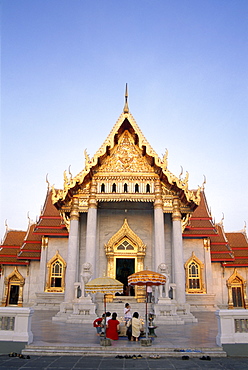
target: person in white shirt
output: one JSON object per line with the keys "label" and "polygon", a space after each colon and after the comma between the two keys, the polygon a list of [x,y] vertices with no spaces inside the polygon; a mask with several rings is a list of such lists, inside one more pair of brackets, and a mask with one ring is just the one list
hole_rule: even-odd
{"label": "person in white shirt", "polygon": [[131,307],[128,302],[127,304],[126,302],[124,310],[124,315],[125,325],[126,325],[128,321],[132,318],[131,309]]}
{"label": "person in white shirt", "polygon": [[150,303],[151,303],[152,299],[152,287],[148,285],[147,288],[147,302]]}

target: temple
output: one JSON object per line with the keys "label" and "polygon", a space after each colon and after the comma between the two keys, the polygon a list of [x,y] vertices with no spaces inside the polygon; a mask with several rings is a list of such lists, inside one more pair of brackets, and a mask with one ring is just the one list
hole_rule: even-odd
{"label": "temple", "polygon": [[0,300],[2,306],[31,306],[38,310],[44,309],[57,310],[54,320],[70,322],[90,322],[96,315],[102,313],[102,295],[86,295],[85,284],[94,278],[106,276],[117,279],[123,283],[123,293],[119,295],[108,295],[107,300],[110,307],[123,314],[123,302],[130,301],[139,311],[144,307],[145,291],[143,287],[129,287],[126,279],[132,273],[146,269],[160,272],[166,276],[166,286],[153,288],[153,297],[149,309],[155,313],[157,322],[172,322],[179,324],[195,320],[194,311],[215,310],[219,308],[248,308],[246,280],[248,276],[248,241],[245,229],[237,232],[225,232],[223,222],[215,224],[209,209],[204,191],[204,185],[193,190],[188,189],[188,172],[184,178],[173,175],[168,168],[168,151],[160,158],[146,139],[129,110],[127,89],[126,89],[124,109],[105,141],[92,158],[85,152],[85,168],[75,177],[64,171],[64,189],[56,189],[48,184],[47,194],[41,214],[36,223],[29,223],[27,231],[18,231],[7,228],[0,249]]}

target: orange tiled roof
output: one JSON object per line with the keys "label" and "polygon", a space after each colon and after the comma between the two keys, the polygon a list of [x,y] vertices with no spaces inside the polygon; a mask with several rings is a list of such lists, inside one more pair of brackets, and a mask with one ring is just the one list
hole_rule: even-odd
{"label": "orange tiled roof", "polygon": [[9,246],[7,245],[14,246],[20,246],[23,241],[24,237],[25,237],[26,233],[25,231],[15,230],[6,230],[6,231],[3,242],[1,245],[2,246]]}
{"label": "orange tiled roof", "polygon": [[25,237],[26,233],[25,231],[10,230],[6,230],[6,231],[3,242],[0,247],[0,264],[20,265],[24,264],[28,264],[29,263],[25,261],[18,261],[17,256],[18,253]]}
{"label": "orange tiled roof", "polygon": [[68,231],[61,217],[59,212],[52,202],[52,192],[48,190],[41,216],[40,215],[39,220],[34,230],[34,234],[38,235],[51,236],[68,236]]}
{"label": "orange tiled roof", "polygon": [[34,232],[35,224],[33,224],[29,226],[26,236],[22,245],[18,253],[18,259],[41,260],[40,259],[41,245],[42,241],[42,237],[43,236],[34,234]]}
{"label": "orange tiled roof", "polygon": [[208,208],[208,207],[204,191],[202,191],[201,194],[201,198],[199,206],[197,207],[193,213],[188,226],[187,225],[183,233],[183,237],[188,238],[192,238],[207,237],[213,235],[217,233],[214,223],[213,225],[212,217]]}
{"label": "orange tiled roof", "polygon": [[201,192],[201,200],[199,205],[193,213],[188,226],[184,229],[183,236],[185,238],[204,238],[208,237],[210,239],[211,257],[211,262],[228,262],[233,263],[235,260],[234,252],[229,244],[229,242],[225,235],[222,225],[215,225],[212,219],[210,211],[208,207],[206,198],[204,192]]}
{"label": "orange tiled roof", "polygon": [[211,246],[211,261],[214,262],[219,262],[234,261],[234,255],[232,249],[229,244],[224,232],[223,225],[221,224],[217,224],[216,227],[217,231],[217,235],[212,235],[210,236]]}
{"label": "orange tiled roof", "polygon": [[55,236],[68,237],[68,232],[57,209],[53,205],[51,199],[51,191],[48,191],[42,213],[37,224],[29,225],[27,233],[24,231],[8,230],[5,235],[4,240],[0,248],[0,264],[13,264],[15,265],[28,264],[30,260],[40,260],[40,256],[42,236]]}
{"label": "orange tiled roof", "polygon": [[[234,255],[234,262],[229,266],[236,266],[234,267],[243,266],[248,266],[248,242],[246,233],[243,231],[239,231],[241,232],[231,232],[225,233],[228,241],[233,251]],[[228,267],[228,265],[225,266]]]}

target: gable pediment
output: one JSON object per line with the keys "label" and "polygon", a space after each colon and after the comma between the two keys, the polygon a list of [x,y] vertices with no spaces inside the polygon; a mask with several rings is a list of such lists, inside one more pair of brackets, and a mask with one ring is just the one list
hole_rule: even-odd
{"label": "gable pediment", "polygon": [[[68,178],[65,170],[64,173],[64,189],[58,190],[52,189],[52,194],[53,204],[60,210],[62,205],[69,202],[73,193],[82,192],[85,187],[91,183],[93,177],[98,177],[98,185],[96,186],[101,186],[99,182],[111,179],[118,182],[121,187],[126,185],[119,182],[128,178],[131,182],[138,180],[142,182],[152,181],[158,176],[164,185],[163,190],[164,197],[168,194],[177,194],[187,207],[190,203],[190,208],[194,208],[200,203],[200,186],[196,193],[188,189],[188,172],[184,179],[176,177],[168,170],[167,161],[168,152],[166,152],[162,159],[157,155],[144,136],[130,112],[121,114],[121,115],[108,136],[102,145],[91,159],[85,150],[85,167],[77,176]],[[146,201],[153,201],[152,194],[153,183],[151,183],[149,193]],[[127,200],[129,192],[124,189],[125,197],[121,200]],[[100,188],[97,193],[105,193]],[[145,190],[146,183],[141,185]],[[141,201],[137,195],[136,201]],[[87,198],[83,201],[87,203]],[[168,199],[165,200],[168,204]]]}
{"label": "gable pediment", "polygon": [[96,172],[100,173],[105,172],[111,174],[116,173],[130,172],[146,173],[154,173],[154,170],[147,160],[142,154],[141,150],[135,145],[133,137],[128,130],[125,130],[120,137],[117,145],[112,149],[111,153],[108,157],[103,160],[103,162]]}

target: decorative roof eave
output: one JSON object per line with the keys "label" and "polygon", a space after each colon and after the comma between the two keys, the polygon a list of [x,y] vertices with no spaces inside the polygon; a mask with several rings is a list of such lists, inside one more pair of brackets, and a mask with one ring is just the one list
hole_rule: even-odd
{"label": "decorative roof eave", "polygon": [[29,261],[28,260],[24,262],[18,261],[17,260],[13,262],[9,262],[5,261],[1,262],[1,265],[14,265],[12,266],[19,265],[29,265]]}
{"label": "decorative roof eave", "polygon": [[[230,261],[232,262],[223,262],[222,266],[227,268],[231,267],[248,267],[248,263],[240,263],[240,264]],[[211,261],[214,262],[222,262],[220,261]]]}
{"label": "decorative roof eave", "polygon": [[56,190],[53,185],[52,190],[52,203],[60,209],[59,203],[63,202],[69,194],[67,193],[77,185],[81,185],[87,177],[91,173],[93,168],[98,165],[99,158],[105,155],[108,149],[111,150],[115,145],[115,136],[123,123],[127,118],[138,138],[138,146],[142,151],[145,146],[146,150],[146,154],[153,158],[154,158],[154,164],[161,169],[161,179],[164,175],[168,183],[173,186],[176,186],[179,191],[181,190],[188,203],[193,203],[193,208],[196,208],[200,202],[202,188],[199,186],[196,192],[188,190],[188,171],[186,174],[185,178],[183,179],[177,177],[170,172],[167,167],[167,160],[168,152],[167,150],[162,160],[160,158],[151,146],[143,134],[131,113],[125,110],[121,114],[105,141],[95,154],[91,160],[85,149],[85,168],[73,178],[72,177],[68,178],[65,170],[64,173],[64,190]]}

